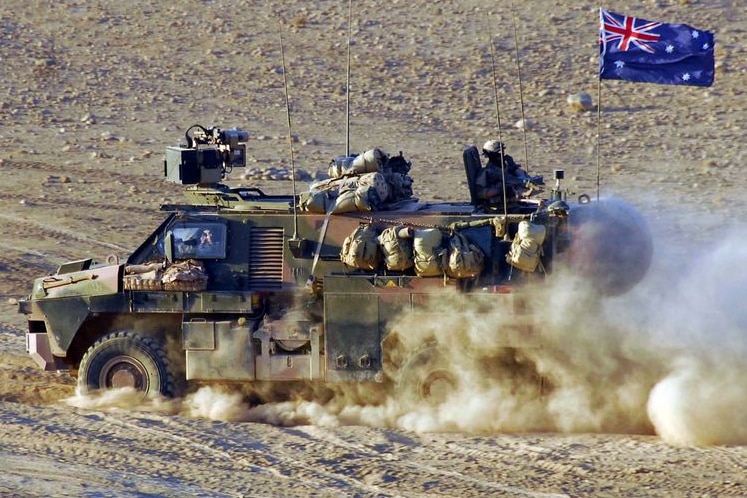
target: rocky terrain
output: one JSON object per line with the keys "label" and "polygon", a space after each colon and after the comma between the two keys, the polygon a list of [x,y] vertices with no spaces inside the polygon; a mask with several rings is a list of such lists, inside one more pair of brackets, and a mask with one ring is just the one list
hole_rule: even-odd
{"label": "rocky terrain", "polygon": [[[523,2],[393,0],[354,2],[350,20],[347,1],[232,2],[225,0],[149,2],[5,0],[0,7],[0,219],[4,228],[0,255],[0,495],[21,496],[747,496],[747,340],[745,223],[747,101],[745,88],[747,19],[741,0],[612,0],[602,7],[651,20],[684,23],[716,32],[717,75],[712,88],[675,87],[597,80],[598,4],[583,0],[530,0]],[[655,259],[649,276],[631,292],[590,310],[568,285],[547,294],[549,350],[539,359],[563,386],[554,397],[534,405],[492,383],[439,407],[403,413],[390,403],[371,406],[344,399],[285,401],[250,407],[234,392],[204,388],[186,399],[139,406],[123,392],[102,400],[76,396],[72,377],[39,371],[25,353],[24,317],[16,313],[18,300],[28,294],[33,278],[52,272],[61,262],[115,253],[124,258],[160,221],[159,204],[181,199],[180,187],[162,181],[164,147],[181,141],[185,130],[193,124],[246,128],[250,133],[248,169],[294,168],[312,175],[326,170],[331,157],[377,147],[412,159],[415,194],[422,199],[461,200],[468,196],[461,156],[463,147],[501,136],[511,155],[534,175],[564,168],[570,193],[622,197],[645,215],[655,237]],[[257,186],[268,192],[289,192],[290,184],[234,170],[229,183]],[[587,92],[602,112],[574,110],[567,96]],[[289,83],[291,150],[281,54]],[[346,77],[350,34],[349,129],[347,122]]]}

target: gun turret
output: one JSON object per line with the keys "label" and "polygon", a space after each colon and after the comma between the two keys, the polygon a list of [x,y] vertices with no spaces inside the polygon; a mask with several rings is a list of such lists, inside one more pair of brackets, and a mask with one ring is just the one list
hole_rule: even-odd
{"label": "gun turret", "polygon": [[166,180],[185,185],[209,185],[218,183],[235,167],[244,167],[246,163],[246,142],[249,136],[248,132],[237,128],[223,130],[217,127],[206,128],[200,125],[192,125],[185,133],[187,143],[167,147],[164,165],[164,173]]}

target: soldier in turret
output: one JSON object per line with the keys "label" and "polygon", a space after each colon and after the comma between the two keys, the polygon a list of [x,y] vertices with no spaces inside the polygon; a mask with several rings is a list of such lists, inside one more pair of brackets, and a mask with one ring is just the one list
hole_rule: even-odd
{"label": "soldier in turret", "polygon": [[483,146],[483,154],[487,157],[488,161],[486,168],[496,167],[500,171],[502,162],[506,169],[506,173],[514,175],[520,168],[511,156],[505,153],[505,147],[503,143],[497,140],[488,140]]}
{"label": "soldier in turret", "polygon": [[490,197],[493,190],[498,190],[498,197],[502,196],[502,182],[505,181],[506,189],[506,197],[509,202],[532,193],[536,181],[542,182],[537,178],[532,178],[526,172],[511,156],[505,153],[505,147],[503,143],[497,140],[489,140],[483,146],[483,154],[489,159],[484,170],[486,191]]}
{"label": "soldier in turret", "polygon": [[[498,204],[503,197],[503,183],[505,174],[506,186],[506,196],[509,201],[516,199],[517,194],[512,185],[511,177],[513,177],[518,167],[512,157],[504,153],[504,146],[500,141],[494,140],[489,140],[484,145],[482,151],[488,160],[486,165],[477,178],[476,184],[478,192],[478,197],[490,204]],[[506,167],[502,170],[501,163]]]}

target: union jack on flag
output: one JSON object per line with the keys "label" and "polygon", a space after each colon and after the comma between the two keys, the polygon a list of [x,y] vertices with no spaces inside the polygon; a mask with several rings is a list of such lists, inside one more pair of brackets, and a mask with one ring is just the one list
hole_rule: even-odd
{"label": "union jack on flag", "polygon": [[600,9],[600,79],[612,79],[663,84],[709,86],[713,84],[715,68],[714,51],[714,37],[713,33],[696,29],[684,24],[669,24],[645,20]]}

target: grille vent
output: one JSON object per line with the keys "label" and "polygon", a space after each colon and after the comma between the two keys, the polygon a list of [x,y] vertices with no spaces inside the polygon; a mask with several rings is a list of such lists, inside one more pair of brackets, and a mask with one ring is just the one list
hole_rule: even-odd
{"label": "grille vent", "polygon": [[282,286],[283,266],[283,228],[265,228],[253,227],[250,233],[250,263],[249,284],[251,288],[278,288]]}

